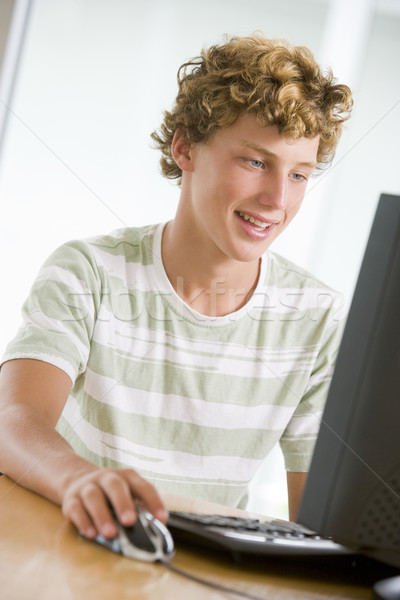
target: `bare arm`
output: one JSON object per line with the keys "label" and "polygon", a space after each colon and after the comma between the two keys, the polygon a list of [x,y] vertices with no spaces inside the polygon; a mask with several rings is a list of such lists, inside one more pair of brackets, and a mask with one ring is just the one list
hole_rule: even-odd
{"label": "bare arm", "polygon": [[295,521],[297,516],[303,492],[307,477],[307,472],[287,472],[288,501],[289,501],[289,521]]}
{"label": "bare arm", "polygon": [[155,489],[132,469],[102,469],[77,455],[69,444],[57,432],[55,428],[71,389],[71,379],[62,371],[51,364],[29,359],[16,359],[5,363],[1,368],[0,379],[0,421],[2,425],[2,434],[0,438],[0,470],[22,485],[61,505],[64,515],[71,520],[84,535],[93,538],[99,531],[108,538],[116,534],[116,528],[107,504],[112,504],[121,523],[128,525],[133,524],[136,518],[134,498],[140,499],[154,515],[165,523],[167,516],[164,506]]}

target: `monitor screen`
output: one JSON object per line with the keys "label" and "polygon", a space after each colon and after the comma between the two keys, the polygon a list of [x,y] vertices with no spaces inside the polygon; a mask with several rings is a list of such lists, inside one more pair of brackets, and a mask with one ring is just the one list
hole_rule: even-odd
{"label": "monitor screen", "polygon": [[298,517],[299,522],[341,543],[388,564],[400,567],[400,196],[383,194],[379,202],[357,282],[324,412],[309,474]]}

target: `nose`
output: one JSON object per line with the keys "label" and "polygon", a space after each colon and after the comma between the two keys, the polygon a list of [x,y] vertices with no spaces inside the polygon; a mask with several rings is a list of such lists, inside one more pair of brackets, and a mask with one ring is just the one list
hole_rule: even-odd
{"label": "nose", "polygon": [[281,210],[285,210],[287,203],[288,181],[287,176],[282,173],[274,173],[269,176],[267,181],[264,182],[262,192],[259,199],[262,204],[266,206],[270,206],[275,209]]}

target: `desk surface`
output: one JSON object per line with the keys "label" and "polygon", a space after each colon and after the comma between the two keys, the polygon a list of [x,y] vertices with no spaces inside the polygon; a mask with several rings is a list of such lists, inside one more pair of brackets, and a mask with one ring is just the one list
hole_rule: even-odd
{"label": "desk surface", "polygon": [[[35,494],[20,487],[3,475],[0,479],[0,597],[9,600],[29,600],[36,598],[43,600],[148,600],[188,599],[193,600],[226,600],[237,596],[215,591],[168,571],[161,565],[139,562],[116,555],[94,543],[80,537],[73,526],[65,520],[59,507]],[[281,600],[370,599],[371,593],[369,584],[356,582],[343,571],[327,578],[322,573],[313,574],[306,568],[294,570],[283,564],[277,567],[265,560],[237,566],[227,556],[178,546],[173,565],[200,577],[264,598]],[[164,497],[170,509],[181,509],[204,512],[214,509],[215,505],[168,495]]]}

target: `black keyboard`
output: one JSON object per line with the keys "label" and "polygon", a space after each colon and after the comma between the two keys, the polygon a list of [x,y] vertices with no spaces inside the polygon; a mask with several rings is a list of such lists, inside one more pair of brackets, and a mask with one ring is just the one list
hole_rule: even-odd
{"label": "black keyboard", "polygon": [[354,554],[351,550],[296,523],[277,520],[264,521],[253,518],[244,518],[199,514],[171,511],[168,523],[168,528],[176,541],[182,540],[188,542],[241,553],[289,556],[313,556]]}

